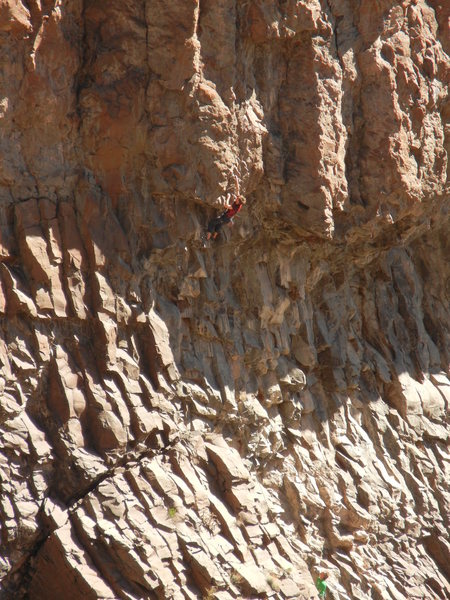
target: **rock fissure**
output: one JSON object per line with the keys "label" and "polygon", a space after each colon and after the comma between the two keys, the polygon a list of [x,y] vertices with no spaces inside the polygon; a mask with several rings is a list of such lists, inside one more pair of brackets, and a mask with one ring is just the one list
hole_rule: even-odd
{"label": "rock fissure", "polygon": [[[93,479],[83,490],[79,491],[74,495],[65,499],[63,505],[59,504],[57,506],[59,512],[58,521],[50,521],[52,508],[55,506],[50,496],[45,497],[42,501],[37,513],[38,517],[43,514],[46,514],[45,518],[46,524],[43,526],[46,531],[45,536],[39,538],[35,543],[28,556],[23,559],[24,564],[20,565],[9,574],[3,581],[6,590],[9,582],[13,575],[17,575],[17,571],[23,572],[23,576],[26,580],[31,578],[33,570],[32,564],[42,548],[47,541],[60,526],[82,505],[85,498],[96,491],[101,484],[113,478],[120,472],[126,473],[127,469],[134,467],[140,463],[143,459],[152,459],[158,457],[165,456],[180,440],[174,439],[158,449],[152,448],[146,448],[136,453],[135,449],[124,454],[117,459],[115,464]],[[49,509],[48,515],[45,513],[46,503],[50,501],[52,505]],[[140,447],[146,444],[146,439],[139,443]],[[119,586],[115,591],[122,597]],[[57,503],[62,502],[58,498]]]}
{"label": "rock fissure", "polygon": [[333,21],[331,24],[333,34],[333,38],[335,47],[336,57],[339,63],[343,75],[345,71],[345,69],[342,58],[341,53],[339,42],[339,31],[338,33],[339,21],[344,18],[341,15],[341,19],[333,13],[332,3],[331,5],[330,0],[326,0],[325,4],[328,12],[331,17],[332,17]]}
{"label": "rock fissure", "polygon": [[[83,490],[65,501],[69,510],[74,510],[83,499],[87,495],[96,490],[101,483],[110,478],[115,476],[118,469],[126,469],[137,464],[145,458],[153,458],[157,456],[164,456],[166,452],[176,444],[178,440],[169,442],[160,449],[147,448],[141,451],[137,454],[133,451],[126,453],[116,460],[116,463],[98,476]],[[143,440],[139,445],[145,445],[146,440]]]}

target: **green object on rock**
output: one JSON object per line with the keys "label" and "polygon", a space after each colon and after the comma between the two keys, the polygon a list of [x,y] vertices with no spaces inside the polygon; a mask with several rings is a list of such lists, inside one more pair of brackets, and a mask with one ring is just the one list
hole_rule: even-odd
{"label": "green object on rock", "polygon": [[316,581],[316,586],[319,592],[319,596],[320,598],[324,598],[325,596],[327,586],[326,581],[322,580],[319,576]]}

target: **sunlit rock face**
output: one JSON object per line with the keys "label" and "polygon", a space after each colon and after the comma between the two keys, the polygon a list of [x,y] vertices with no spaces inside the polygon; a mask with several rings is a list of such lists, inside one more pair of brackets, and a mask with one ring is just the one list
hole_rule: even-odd
{"label": "sunlit rock face", "polygon": [[[439,599],[450,597],[449,491],[450,233],[447,167],[450,105],[448,95],[450,38],[446,2],[342,0],[142,0],[136,3],[113,0],[0,0],[0,454],[1,598],[42,600],[115,599],[314,599],[317,574],[326,572],[330,599]],[[231,227],[224,227],[216,241],[201,243],[208,221],[223,210],[228,192],[235,192],[235,174],[247,201]]]}

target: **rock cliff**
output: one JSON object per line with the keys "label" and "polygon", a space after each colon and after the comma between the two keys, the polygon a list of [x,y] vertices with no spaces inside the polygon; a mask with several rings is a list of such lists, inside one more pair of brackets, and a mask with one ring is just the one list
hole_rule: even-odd
{"label": "rock cliff", "polygon": [[[315,578],[322,571],[328,573],[328,599],[450,599],[449,567],[450,235],[447,159],[449,148],[449,7],[439,0],[172,0],[0,0],[0,427],[1,598],[43,599],[316,599]],[[232,226],[203,248],[201,233],[232,191],[236,171],[247,202]]]}

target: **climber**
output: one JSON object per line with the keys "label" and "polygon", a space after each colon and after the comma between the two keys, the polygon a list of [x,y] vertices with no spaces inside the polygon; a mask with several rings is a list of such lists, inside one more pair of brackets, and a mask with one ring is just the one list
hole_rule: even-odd
{"label": "climber", "polygon": [[225,224],[232,224],[233,217],[241,210],[242,206],[246,203],[246,199],[239,194],[239,184],[237,176],[235,177],[236,189],[236,193],[234,197],[234,201],[230,204],[232,196],[230,192],[227,196],[227,203],[225,212],[211,220],[208,225],[206,240],[216,239],[221,228]]}
{"label": "climber", "polygon": [[320,573],[316,581],[316,586],[319,592],[319,597],[321,598],[325,598],[326,591],[327,587],[326,580],[328,576],[328,574],[323,572],[321,573]]}

